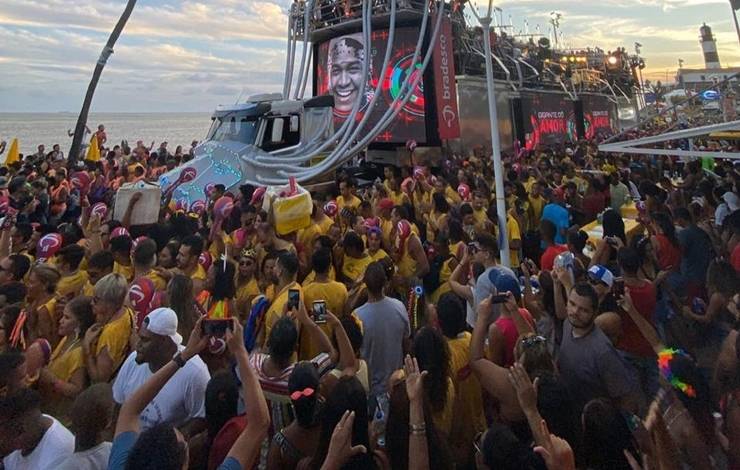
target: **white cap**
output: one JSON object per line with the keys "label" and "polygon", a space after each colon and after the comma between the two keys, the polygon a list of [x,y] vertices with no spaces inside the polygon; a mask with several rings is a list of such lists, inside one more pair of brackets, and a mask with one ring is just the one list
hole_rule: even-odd
{"label": "white cap", "polygon": [[183,339],[182,336],[177,333],[178,321],[176,313],[171,308],[157,308],[149,313],[145,318],[142,325],[150,332],[157,335],[170,337],[176,345],[180,345]]}

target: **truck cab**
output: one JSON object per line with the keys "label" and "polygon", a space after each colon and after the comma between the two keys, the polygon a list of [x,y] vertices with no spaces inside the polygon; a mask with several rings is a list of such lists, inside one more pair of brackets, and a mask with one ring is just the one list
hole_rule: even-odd
{"label": "truck cab", "polygon": [[[289,164],[291,158],[303,153],[318,142],[325,142],[333,133],[333,96],[321,96],[306,100],[283,100],[279,93],[251,97],[243,103],[217,107],[212,116],[212,123],[205,139],[196,148],[193,160],[161,176],[159,182],[163,192],[175,184],[185,168],[193,168],[196,173],[195,178],[178,186],[174,191],[172,200],[181,207],[188,207],[198,200],[207,201],[205,190],[207,185],[223,184],[227,190],[235,194],[241,184],[249,183],[263,187],[260,177],[279,177],[276,165],[269,166],[261,165],[255,160],[260,156],[284,157]],[[304,164],[309,167],[315,161]]]}

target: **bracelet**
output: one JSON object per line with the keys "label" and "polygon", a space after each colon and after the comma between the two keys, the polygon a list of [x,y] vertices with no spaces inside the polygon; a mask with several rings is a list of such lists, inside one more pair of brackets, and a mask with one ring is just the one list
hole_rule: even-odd
{"label": "bracelet", "polygon": [[172,359],[172,361],[176,363],[176,364],[179,368],[183,368],[185,365],[187,361],[183,358],[181,353],[177,353]]}
{"label": "bracelet", "polygon": [[423,423],[418,425],[412,424],[409,425],[411,435],[424,435],[426,432],[426,425],[427,424]]}

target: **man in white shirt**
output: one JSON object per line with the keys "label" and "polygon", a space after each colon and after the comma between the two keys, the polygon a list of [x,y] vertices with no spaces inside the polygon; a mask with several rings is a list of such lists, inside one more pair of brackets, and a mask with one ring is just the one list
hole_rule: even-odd
{"label": "man in white shirt", "polygon": [[[159,308],[149,313],[145,319],[139,332],[139,340],[136,350],[125,360],[113,386],[113,398],[120,405],[132,395],[143,383],[184,348],[181,344],[182,338],[177,332],[177,317],[175,312],[168,308]],[[205,390],[210,377],[207,367],[200,357],[196,356],[173,376],[140,415],[141,428],[145,430],[164,422],[180,428],[186,425],[189,431],[194,431],[204,425],[205,409]]]}
{"label": "man in white shirt", "polygon": [[0,400],[0,455],[5,455],[2,461],[5,470],[39,470],[56,469],[61,462],[74,452],[74,435],[53,417],[40,413],[40,395],[34,390],[24,388]]}

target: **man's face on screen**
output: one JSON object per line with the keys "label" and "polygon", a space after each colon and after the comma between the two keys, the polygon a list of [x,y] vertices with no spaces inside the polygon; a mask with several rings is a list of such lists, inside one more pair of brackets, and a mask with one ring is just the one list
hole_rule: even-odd
{"label": "man's face on screen", "polygon": [[346,41],[341,41],[332,49],[332,63],[330,73],[330,88],[335,100],[335,109],[342,112],[349,112],[354,102],[358,97],[363,77],[362,72],[363,66],[361,58],[361,51],[352,46],[348,45]]}

